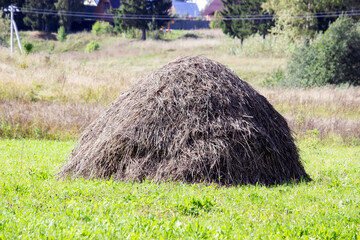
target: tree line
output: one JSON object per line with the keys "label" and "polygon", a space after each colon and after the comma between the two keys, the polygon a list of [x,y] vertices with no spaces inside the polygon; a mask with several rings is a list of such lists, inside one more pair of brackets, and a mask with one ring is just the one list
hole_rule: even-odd
{"label": "tree line", "polygon": [[[284,34],[293,40],[301,36],[306,36],[313,37],[315,33],[327,30],[331,23],[338,19],[334,15],[338,15],[342,12],[350,12],[356,10],[360,10],[360,0],[221,0],[224,8],[220,13],[221,17],[221,26],[224,33],[242,40],[247,37],[255,33],[265,35],[269,33],[280,34]],[[231,19],[235,16],[258,16],[251,19]]]}
{"label": "tree line", "polygon": [[83,0],[57,0],[53,1],[47,0],[0,0],[0,9],[5,8],[12,4],[13,4],[20,8],[35,9],[39,9],[52,10],[56,13],[60,13],[59,15],[46,14],[30,13],[24,13],[22,12],[16,13],[14,17],[17,24],[20,29],[28,29],[44,31],[52,31],[56,30],[60,26],[64,26],[68,30],[70,30],[73,21],[80,21],[80,19],[76,19],[76,17],[68,16],[61,15],[62,11],[83,11],[84,9]]}
{"label": "tree line", "polygon": [[[285,34],[291,39],[306,35],[311,37],[317,32],[324,31],[329,27],[330,23],[336,20],[336,17],[316,17],[324,13],[333,13],[337,14],[344,11],[360,10],[360,0],[221,0],[224,9],[220,12],[220,24],[225,34],[242,40],[256,32],[264,36],[269,33],[280,34]],[[73,21],[82,21],[78,17],[60,15],[62,11],[66,11],[79,12],[84,11],[83,0],[59,0],[55,1],[43,0],[0,0],[0,8],[13,4],[23,8],[34,9],[43,9],[52,10],[59,13],[59,15],[54,15],[30,13],[20,13],[16,14],[16,18],[19,28],[47,31],[51,31],[56,30],[59,26],[63,26],[69,31]],[[143,39],[146,39],[146,31],[158,29],[168,21],[159,19],[158,16],[166,16],[171,17],[171,12],[172,0],[120,0],[120,9],[113,9],[112,13],[119,17],[114,19],[116,29],[121,32],[134,28],[142,30]],[[141,16],[129,19],[128,16]],[[242,19],[234,19],[235,16]]]}

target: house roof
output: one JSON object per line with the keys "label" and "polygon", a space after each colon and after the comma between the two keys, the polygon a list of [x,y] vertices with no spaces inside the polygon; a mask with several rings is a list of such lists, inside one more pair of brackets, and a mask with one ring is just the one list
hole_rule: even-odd
{"label": "house roof", "polygon": [[99,2],[99,0],[84,0],[83,2],[85,6],[97,6]]}
{"label": "house roof", "polygon": [[189,15],[187,16],[198,17],[200,14],[200,12],[197,4],[192,2],[183,1],[173,0],[172,3],[174,10],[175,8],[175,13],[180,16]]}
{"label": "house roof", "polygon": [[203,15],[214,15],[215,11],[220,11],[224,8],[223,7],[221,0],[213,0],[210,4],[204,11],[202,14]]}

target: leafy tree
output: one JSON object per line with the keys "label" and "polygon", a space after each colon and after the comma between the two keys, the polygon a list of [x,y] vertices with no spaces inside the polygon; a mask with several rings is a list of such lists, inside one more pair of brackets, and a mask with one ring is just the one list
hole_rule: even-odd
{"label": "leafy tree", "polygon": [[[25,3],[25,0],[0,0],[0,10],[1,10],[7,7],[12,4],[13,4],[20,8],[21,6],[22,8]],[[14,15],[14,19],[16,22],[17,26],[19,29],[23,29],[27,27],[24,24],[23,19],[25,16],[23,13],[19,12]],[[4,13],[2,15],[3,16],[6,14]],[[1,14],[0,16],[1,17]]]}
{"label": "leafy tree", "polygon": [[157,28],[167,20],[158,19],[159,16],[169,16],[169,10],[172,5],[171,0],[120,0],[121,6],[119,10],[117,10],[118,16],[115,20],[115,24],[120,31],[127,31],[133,28],[140,29],[142,32],[142,39],[146,41],[146,31],[149,30],[150,26],[154,29]]}
{"label": "leafy tree", "polygon": [[58,0],[58,1],[55,5],[60,14],[60,19],[59,24],[65,27],[67,31],[70,31],[72,22],[76,21],[80,21],[82,19],[72,16],[67,16],[63,14],[61,14],[65,11],[78,12],[80,12],[84,9],[83,0]]}
{"label": "leafy tree", "polygon": [[[49,32],[51,30],[51,26],[55,30],[58,24],[58,19],[56,15],[44,14],[26,14],[25,18],[23,20],[25,25],[29,26],[34,30],[41,30]],[[54,3],[54,1],[48,0],[40,0],[36,1],[30,0],[26,0],[24,6],[25,8],[34,9],[56,10]]]}
{"label": "leafy tree", "polygon": [[[314,0],[268,0],[261,6],[269,12],[273,12],[277,17],[275,20],[275,25],[272,29],[271,32],[275,34],[282,34],[286,35],[289,39],[294,40],[302,35],[312,35],[313,33],[312,29],[316,24],[316,18],[313,17],[315,11]],[[303,16],[309,16],[307,17],[301,17]]]}
{"label": "leafy tree", "polygon": [[315,18],[316,15],[325,12],[339,12],[360,9],[360,0],[285,0],[267,0],[262,6],[267,12],[274,13],[277,17],[275,21],[275,27],[273,27],[271,31],[276,34],[282,34],[287,36],[291,39],[294,40],[301,36],[306,35],[312,37],[314,33],[320,30],[324,31],[327,29],[331,22],[335,21],[337,17],[325,18]]}
{"label": "leafy tree", "polygon": [[[0,17],[0,46],[6,46],[8,45],[7,42],[9,38],[10,34],[10,23],[9,19]],[[2,11],[0,9],[0,16],[2,15]]]}
{"label": "leafy tree", "polygon": [[[320,0],[316,1],[316,8],[317,14],[320,12],[333,12],[341,13],[339,12],[358,10],[360,9],[360,1],[358,0]],[[337,17],[327,17],[323,18],[318,18],[317,21],[317,26],[316,30],[320,31],[324,31],[328,29],[328,28],[332,22],[336,21]],[[352,16],[353,19],[359,20],[359,16]]]}
{"label": "leafy tree", "polygon": [[253,34],[258,32],[263,35],[267,34],[270,28],[272,23],[272,19],[231,19],[235,17],[238,18],[247,18],[252,15],[260,15],[265,14],[261,6],[265,0],[221,0],[224,8],[221,14],[223,18],[223,32],[233,37],[238,37],[242,41],[247,37]]}

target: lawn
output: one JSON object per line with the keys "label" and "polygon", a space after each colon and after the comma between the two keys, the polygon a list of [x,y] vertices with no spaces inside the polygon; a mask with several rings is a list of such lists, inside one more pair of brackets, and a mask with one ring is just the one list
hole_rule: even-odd
{"label": "lawn", "polygon": [[272,187],[254,186],[221,187],[198,184],[187,184],[172,182],[157,184],[149,181],[142,183],[114,182],[110,180],[85,180],[81,179],[62,181],[57,180],[56,174],[76,142],[71,141],[27,140],[1,139],[0,145],[0,239],[102,239],[106,238],[119,239],[278,239],[360,239],[360,146],[325,144],[314,135],[302,139],[298,144],[305,167],[313,179],[310,183],[293,184]]}

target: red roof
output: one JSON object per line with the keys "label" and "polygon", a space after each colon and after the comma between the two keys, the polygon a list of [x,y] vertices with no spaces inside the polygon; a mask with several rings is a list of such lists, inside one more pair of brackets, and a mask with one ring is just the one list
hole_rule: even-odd
{"label": "red roof", "polygon": [[210,4],[204,11],[202,14],[203,15],[214,15],[215,11],[220,11],[224,8],[223,7],[221,0],[213,0]]}

